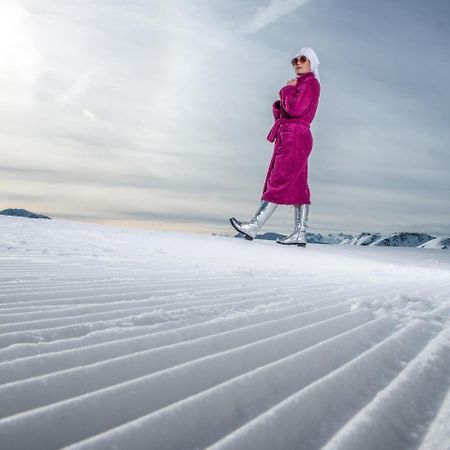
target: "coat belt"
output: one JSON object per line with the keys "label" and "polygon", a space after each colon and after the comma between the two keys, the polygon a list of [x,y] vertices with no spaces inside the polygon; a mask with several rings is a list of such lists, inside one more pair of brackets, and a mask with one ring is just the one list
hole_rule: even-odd
{"label": "coat belt", "polygon": [[278,130],[281,124],[286,123],[297,123],[302,124],[309,127],[310,123],[303,119],[295,118],[289,119],[285,118],[281,118],[276,120],[270,131],[266,139],[270,142],[274,142],[278,132]]}

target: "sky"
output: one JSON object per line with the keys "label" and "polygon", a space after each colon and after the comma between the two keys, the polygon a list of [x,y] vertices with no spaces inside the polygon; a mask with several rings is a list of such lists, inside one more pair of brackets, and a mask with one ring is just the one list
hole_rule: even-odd
{"label": "sky", "polygon": [[[308,232],[420,231],[443,235],[450,235],[450,93],[448,48],[450,44],[450,2],[442,0],[421,1],[411,0],[264,0],[258,1],[220,0],[97,0],[0,0],[0,209],[23,208],[59,219],[204,233],[235,234],[227,218],[249,220],[260,204],[263,184],[274,146],[265,139],[273,123],[272,106],[282,85],[295,76],[290,61],[300,47],[313,47],[320,59],[321,98],[311,129],[314,143],[307,167],[311,197]],[[286,233],[293,229],[294,208],[282,204],[261,230]]]}

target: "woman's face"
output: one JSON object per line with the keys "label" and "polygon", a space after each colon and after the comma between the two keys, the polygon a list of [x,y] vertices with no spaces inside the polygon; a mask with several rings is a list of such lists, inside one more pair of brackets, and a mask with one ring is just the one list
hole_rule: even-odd
{"label": "woman's face", "polygon": [[306,73],[311,71],[310,61],[304,56],[301,56],[293,59],[292,62],[293,67],[296,74],[297,75],[305,74]]}

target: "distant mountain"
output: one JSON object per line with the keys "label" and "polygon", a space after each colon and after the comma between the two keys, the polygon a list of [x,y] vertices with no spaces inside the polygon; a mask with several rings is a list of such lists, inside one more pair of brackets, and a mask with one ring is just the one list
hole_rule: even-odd
{"label": "distant mountain", "polygon": [[340,232],[338,233],[329,233],[326,235],[319,233],[310,233],[306,232],[308,242],[314,243],[325,244],[341,244],[348,243],[352,238],[353,240],[353,235]]}
{"label": "distant mountain", "polygon": [[349,243],[353,245],[380,246],[414,247],[416,247],[435,238],[435,237],[426,233],[406,232],[401,232],[389,234],[362,232]]}
{"label": "distant mountain", "polygon": [[[446,237],[436,237],[426,233],[406,232],[401,232],[390,234],[383,234],[376,232],[362,232],[355,237],[353,235],[340,232],[338,233],[330,233],[326,235],[319,233],[313,233],[307,232],[307,241],[310,243],[320,244],[339,245],[379,246],[432,248],[437,249],[450,249],[450,238]],[[256,239],[271,240],[275,240],[280,237],[282,238],[285,236],[279,233],[268,232],[257,235]],[[234,237],[243,238],[242,234],[238,233]]]}
{"label": "distant mountain", "polygon": [[0,211],[0,215],[15,216],[30,218],[34,218],[51,219],[50,217],[43,215],[34,213],[24,209],[16,209],[11,208]]}
{"label": "distant mountain", "polygon": [[[349,234],[339,233],[324,235],[320,233],[316,233],[306,232],[308,242],[312,243],[327,244],[339,244],[345,241],[353,238],[353,236]],[[270,232],[266,232],[257,235],[255,239],[270,240],[275,240],[278,238],[283,238],[286,236],[278,233]],[[241,238],[245,237],[241,234],[237,233],[234,237]]]}
{"label": "distant mountain", "polygon": [[352,239],[349,243],[349,244],[354,245],[369,245],[371,244],[382,237],[383,236],[379,233],[362,232],[356,237]]}
{"label": "distant mountain", "polygon": [[450,238],[443,237],[439,237],[439,238],[432,239],[429,241],[418,246],[420,248],[441,249],[450,249]]}
{"label": "distant mountain", "polygon": [[435,237],[425,233],[400,232],[398,233],[392,234],[381,238],[369,245],[374,246],[385,246],[408,247],[416,247],[435,238]]}

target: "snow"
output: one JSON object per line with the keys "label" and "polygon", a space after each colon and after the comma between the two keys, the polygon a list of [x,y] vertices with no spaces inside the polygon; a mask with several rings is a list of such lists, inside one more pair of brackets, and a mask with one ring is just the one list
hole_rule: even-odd
{"label": "snow", "polygon": [[306,248],[281,246],[270,240],[249,241],[223,236],[124,228],[64,221],[0,216],[0,447],[7,449],[145,449],[251,449],[389,449],[393,448],[450,449],[450,253],[430,248],[308,244]]}
{"label": "snow", "polygon": [[402,233],[398,233],[383,237],[375,241],[370,245],[379,246],[403,246],[416,247],[435,238],[427,233],[408,233],[404,232]]}
{"label": "snow", "polygon": [[450,249],[450,238],[443,237],[439,237],[431,240],[420,245],[419,247],[424,248],[445,249]]}
{"label": "snow", "polygon": [[[391,234],[386,234],[364,232],[353,238],[348,237],[339,243],[344,244],[360,245],[375,246],[414,247],[440,249],[449,249],[450,238],[446,236],[435,237],[427,233],[407,232],[399,232]],[[334,243],[332,242],[322,242],[325,243]]]}

